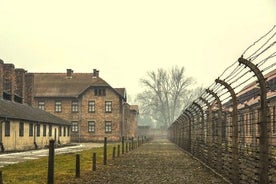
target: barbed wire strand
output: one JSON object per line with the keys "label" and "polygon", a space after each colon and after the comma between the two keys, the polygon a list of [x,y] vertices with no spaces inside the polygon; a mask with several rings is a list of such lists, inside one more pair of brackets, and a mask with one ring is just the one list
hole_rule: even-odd
{"label": "barbed wire strand", "polygon": [[247,48],[242,54],[243,55],[245,55],[246,52],[257,43],[265,37],[271,32],[275,29],[276,25],[274,25],[267,33],[262,36]]}

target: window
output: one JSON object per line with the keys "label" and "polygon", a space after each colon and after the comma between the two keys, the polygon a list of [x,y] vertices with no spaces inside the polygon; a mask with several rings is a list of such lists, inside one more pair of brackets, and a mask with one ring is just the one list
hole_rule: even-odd
{"label": "window", "polygon": [[111,113],[112,111],[112,102],[110,101],[106,101],[105,104],[105,112]]}
{"label": "window", "polygon": [[10,121],[6,121],[5,124],[5,136],[10,136]]}
{"label": "window", "polygon": [[24,136],[24,122],[20,122],[19,125],[19,136],[22,137]]}
{"label": "window", "polygon": [[274,105],[273,107],[272,120],[272,131],[275,135],[276,131],[276,110]]}
{"label": "window", "polygon": [[93,113],[91,112],[95,112],[95,101],[89,101],[88,104],[88,112]]}
{"label": "window", "polygon": [[37,124],[37,137],[41,136],[40,135],[40,124]]}
{"label": "window", "polygon": [[53,136],[52,135],[52,125],[49,125],[49,137]]}
{"label": "window", "polygon": [[111,121],[106,121],[105,124],[105,133],[111,133],[112,131],[112,125]]}
{"label": "window", "polygon": [[29,126],[29,136],[33,136],[33,129],[34,131],[33,127],[33,123],[30,123]]}
{"label": "window", "polygon": [[93,133],[95,133],[95,121],[88,121],[88,132]]}
{"label": "window", "polygon": [[42,110],[45,110],[45,102],[43,101],[39,101],[38,104],[38,108]]}
{"label": "window", "polygon": [[72,112],[78,112],[78,101],[72,101]]}
{"label": "window", "polygon": [[253,126],[254,126],[256,125],[253,125],[254,119],[254,117],[253,112],[250,112],[249,117],[250,131],[249,129],[250,133],[251,137],[252,136],[254,132],[253,131]]}
{"label": "window", "polygon": [[47,125],[43,124],[43,137],[46,137],[46,126]]}
{"label": "window", "polygon": [[250,127],[249,120],[249,115],[247,112],[245,115],[245,123],[246,125],[245,130],[245,134],[248,135],[249,135],[249,125]]}
{"label": "window", "polygon": [[78,132],[78,122],[72,122],[72,132]]}
{"label": "window", "polygon": [[63,135],[65,138],[66,134],[66,127],[64,127],[63,130]]}
{"label": "window", "polygon": [[106,94],[106,93],[105,89],[101,88],[97,88],[95,89],[94,90],[94,95],[97,96],[105,96]]}
{"label": "window", "polygon": [[62,108],[61,103],[61,101],[56,101],[55,104],[55,112],[61,112]]}
{"label": "window", "polygon": [[59,136],[62,136],[62,128],[63,127],[59,126]]}

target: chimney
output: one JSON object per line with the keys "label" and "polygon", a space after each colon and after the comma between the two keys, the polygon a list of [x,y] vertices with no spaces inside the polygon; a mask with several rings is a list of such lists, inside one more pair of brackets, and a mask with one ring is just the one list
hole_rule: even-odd
{"label": "chimney", "polygon": [[3,73],[3,67],[4,63],[0,58],[0,99],[3,98],[3,75],[4,71]]}
{"label": "chimney", "polygon": [[16,78],[14,66],[13,64],[4,64],[3,70],[4,68],[3,75],[3,88],[4,94],[5,92],[4,98],[8,100],[13,100],[16,88]]}
{"label": "chimney", "polygon": [[93,78],[98,78],[99,76],[99,70],[95,69],[93,69]]}
{"label": "chimney", "polygon": [[26,71],[23,69],[15,69],[16,81],[16,87],[15,94],[22,100],[20,101],[22,104],[23,100],[23,99],[25,95],[25,75]]}
{"label": "chimney", "polygon": [[67,69],[67,78],[72,78],[73,70],[71,69]]}
{"label": "chimney", "polygon": [[32,106],[34,102],[34,74],[32,73],[26,73],[25,76],[25,88],[24,92],[25,90],[24,97],[23,96],[24,103],[25,103]]}

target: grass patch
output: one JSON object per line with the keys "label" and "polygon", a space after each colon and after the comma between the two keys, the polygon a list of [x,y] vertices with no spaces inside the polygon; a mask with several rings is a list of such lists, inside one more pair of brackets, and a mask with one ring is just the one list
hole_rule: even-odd
{"label": "grass patch", "polygon": [[[39,184],[47,183],[48,167],[48,157],[44,157],[34,160],[30,160],[16,164],[3,167],[2,170],[3,179],[3,183],[8,184],[18,184],[16,183],[25,184],[34,184],[41,183]],[[92,160],[93,152],[97,153],[97,164],[103,164],[103,147],[99,148],[95,148],[88,150],[83,151],[76,153],[71,153],[59,155],[55,155],[54,175],[55,183],[64,183],[65,181],[69,181],[75,179],[75,174],[76,154],[80,154],[80,159],[81,173],[87,172],[88,170],[92,170]],[[112,159],[113,146],[117,146],[117,144],[108,144],[107,149],[107,160]]]}

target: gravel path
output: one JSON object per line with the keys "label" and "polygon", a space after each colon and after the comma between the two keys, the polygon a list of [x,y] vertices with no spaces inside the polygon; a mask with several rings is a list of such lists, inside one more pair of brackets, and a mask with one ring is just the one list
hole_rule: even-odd
{"label": "gravel path", "polygon": [[112,184],[158,184],[162,183],[171,184],[210,184],[226,184],[226,182],[212,172],[190,156],[182,151],[177,147],[175,145],[164,139],[159,139],[145,144],[140,147],[113,160],[108,160],[107,166],[99,166],[96,171],[83,174],[80,179],[76,179],[71,183]]}

